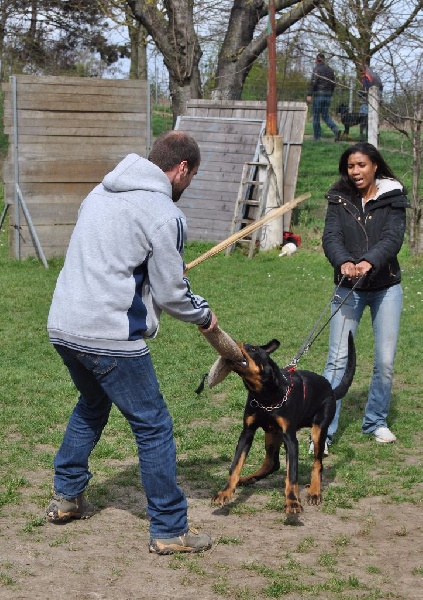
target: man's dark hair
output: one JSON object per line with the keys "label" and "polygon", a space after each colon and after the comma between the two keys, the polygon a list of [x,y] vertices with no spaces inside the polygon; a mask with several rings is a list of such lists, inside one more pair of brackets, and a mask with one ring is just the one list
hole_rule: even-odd
{"label": "man's dark hair", "polygon": [[189,171],[200,165],[201,159],[200,150],[196,141],[191,136],[184,132],[177,130],[172,130],[161,134],[155,141],[149,155],[148,159],[165,172],[169,172],[177,165],[183,161],[187,161]]}
{"label": "man's dark hair", "polygon": [[317,54],[316,59],[316,60],[320,62],[324,62],[325,60],[325,55],[321,52]]}

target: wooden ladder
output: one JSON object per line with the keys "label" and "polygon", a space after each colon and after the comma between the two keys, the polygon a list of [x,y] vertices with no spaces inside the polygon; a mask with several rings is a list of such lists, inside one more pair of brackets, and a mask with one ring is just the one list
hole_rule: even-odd
{"label": "wooden ladder", "polygon": [[[234,216],[231,225],[230,235],[232,235],[247,226],[263,217],[265,211],[272,166],[267,162],[260,162],[254,161],[245,163],[243,168],[239,190],[234,209]],[[236,243],[243,243],[249,245],[248,257],[252,259],[260,230],[259,228],[244,238],[240,238]],[[226,249],[226,255],[229,255],[235,248],[236,244],[233,244]]]}

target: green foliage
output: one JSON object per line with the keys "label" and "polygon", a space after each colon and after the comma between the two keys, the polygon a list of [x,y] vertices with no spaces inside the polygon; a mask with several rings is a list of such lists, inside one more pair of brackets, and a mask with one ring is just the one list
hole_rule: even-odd
{"label": "green foliage", "polygon": [[[307,91],[309,79],[303,72],[292,67],[292,61],[283,55],[277,57],[276,86],[277,84],[277,97],[287,101],[304,101]],[[242,90],[242,100],[266,100],[268,89],[268,66],[267,61],[262,58],[255,61],[248,75]]]}
{"label": "green foliage", "polygon": [[173,117],[172,112],[170,107],[160,105],[156,105],[152,107],[151,121],[151,125],[153,137],[156,137],[162,133],[169,130],[173,129]]}
{"label": "green foliage", "polygon": [[31,3],[14,2],[2,3],[2,48],[1,75],[4,80],[11,74],[32,73],[47,75],[100,76],[104,68],[117,62],[119,58],[129,55],[128,45],[124,43],[115,43],[110,40],[110,23],[98,2],[83,0],[76,2],[52,2],[48,0],[39,0]]}

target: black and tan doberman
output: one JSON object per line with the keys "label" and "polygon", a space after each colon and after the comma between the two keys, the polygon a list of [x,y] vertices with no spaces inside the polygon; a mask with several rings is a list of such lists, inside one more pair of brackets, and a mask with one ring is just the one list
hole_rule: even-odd
{"label": "black and tan doberman", "polygon": [[[350,332],[348,343],[348,359],[343,379],[334,390],[324,377],[313,372],[291,368],[281,368],[268,356],[280,346],[276,339],[263,346],[255,346],[238,343],[245,359],[241,364],[225,360],[228,367],[242,378],[248,393],[244,414],[243,425],[225,488],[212,499],[212,503],[222,506],[230,502],[237,486],[251,484],[279,470],[280,466],[279,453],[282,442],[285,448],[286,456],[285,513],[299,513],[303,511],[300,499],[298,483],[298,444],[296,432],[305,427],[311,427],[311,439],[314,445],[314,456],[310,483],[307,489],[307,503],[317,505],[321,503],[322,460],[328,427],[335,413],[336,401],[344,396],[350,387],[354,376],[356,361],[355,349],[353,337]],[[253,442],[256,430],[260,427],[265,431],[265,457],[262,466],[254,473],[241,477],[241,471]]]}

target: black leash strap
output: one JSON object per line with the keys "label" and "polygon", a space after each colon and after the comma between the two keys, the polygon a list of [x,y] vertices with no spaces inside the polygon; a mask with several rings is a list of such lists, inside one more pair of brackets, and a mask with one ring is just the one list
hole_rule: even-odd
{"label": "black leash strap", "polygon": [[331,305],[337,294],[338,290],[345,278],[345,275],[343,275],[333,294],[329,303],[324,309],[296,356],[291,361],[288,366],[296,366],[300,358],[309,351],[311,346],[320,334],[330,322],[331,320],[340,309],[365,275],[362,275],[354,284],[348,293],[331,315],[316,333],[315,333],[327,310]]}

